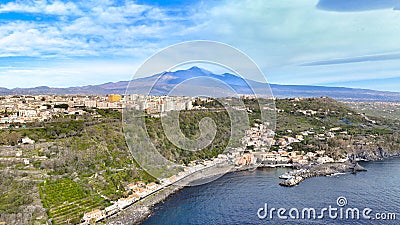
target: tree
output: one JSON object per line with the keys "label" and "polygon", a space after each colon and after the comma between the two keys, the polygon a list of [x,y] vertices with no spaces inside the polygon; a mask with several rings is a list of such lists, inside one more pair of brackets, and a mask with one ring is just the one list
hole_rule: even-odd
{"label": "tree", "polygon": [[54,108],[59,108],[68,109],[69,107],[69,105],[67,104],[58,104],[60,105],[55,105]]}

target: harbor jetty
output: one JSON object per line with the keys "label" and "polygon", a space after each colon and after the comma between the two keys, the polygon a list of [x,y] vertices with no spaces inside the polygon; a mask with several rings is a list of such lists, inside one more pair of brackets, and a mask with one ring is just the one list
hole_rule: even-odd
{"label": "harbor jetty", "polygon": [[328,176],[336,174],[345,173],[356,173],[362,171],[368,171],[357,163],[345,162],[347,163],[331,163],[321,164],[315,165],[307,169],[304,168],[293,171],[287,174],[281,175],[280,178],[285,180],[279,183],[282,186],[291,187],[297,185],[303,181],[308,178],[322,176]]}

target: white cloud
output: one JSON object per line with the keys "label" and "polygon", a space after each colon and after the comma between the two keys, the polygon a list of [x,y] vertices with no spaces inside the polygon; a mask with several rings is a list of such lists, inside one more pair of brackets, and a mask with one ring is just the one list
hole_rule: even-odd
{"label": "white cloud", "polygon": [[317,0],[290,1],[286,0],[274,1],[252,0],[244,1],[230,0],[192,16],[197,23],[191,32],[191,36],[201,39],[205,37],[230,44],[240,49],[253,58],[267,76],[269,82],[296,84],[321,84],[332,82],[350,80],[358,80],[398,76],[400,67],[397,60],[389,63],[383,62],[371,62],[321,67],[299,67],[300,64],[317,61],[357,57],[369,55],[400,53],[400,43],[398,39],[400,32],[400,27],[398,23],[400,12],[389,9],[370,11],[344,13],[324,11],[316,9]]}
{"label": "white cloud", "polygon": [[[38,44],[29,55],[46,54],[73,54],[77,52],[99,55],[116,54],[120,51],[125,52],[129,49],[141,47],[145,48],[149,45],[161,47],[176,42],[195,38],[218,40],[238,47],[255,58],[263,67],[294,64],[325,59],[349,57],[400,50],[400,42],[396,41],[400,30],[397,21],[400,11],[384,10],[349,13],[329,12],[315,9],[318,0],[290,1],[264,1],[260,0],[244,1],[226,1],[211,8],[201,4],[199,10],[192,10],[185,16],[171,16],[166,10],[176,10],[141,5],[128,1],[120,6],[113,6],[111,1],[88,1],[77,3],[56,1],[52,2],[41,0],[17,3],[11,2],[0,5],[0,12],[34,12],[59,15],[81,15],[74,19],[45,22],[26,21],[19,24],[35,30],[35,32],[27,32],[25,38],[13,33],[20,31],[6,24],[0,24],[0,43],[8,43],[13,39],[19,44],[18,48],[12,48],[10,54],[18,54],[18,49],[22,49],[21,55],[26,54],[33,44]],[[7,45],[0,45],[0,55],[7,55]]]}
{"label": "white cloud", "polygon": [[[25,21],[19,20],[0,23],[0,57],[11,56],[59,57],[94,56],[105,59],[110,58],[135,58],[135,65],[162,48],[181,41],[197,39],[206,39],[219,41],[230,44],[250,55],[268,76],[269,81],[283,83],[320,84],[348,80],[357,80],[378,77],[392,77],[400,71],[395,61],[391,63],[381,62],[330,66],[326,67],[298,67],[299,64],[316,61],[400,52],[398,19],[400,15],[400,11],[382,10],[343,13],[326,11],[316,9],[317,0],[290,1],[286,0],[273,1],[255,0],[228,0],[215,3],[200,3],[196,6],[184,8],[169,8],[138,4],[132,1],[125,1],[120,5],[113,4],[112,0],[70,2],[38,0],[26,0],[0,4],[0,13],[14,12],[21,13],[29,13],[43,17],[50,16],[55,19],[29,20]],[[87,75],[77,76],[77,80],[91,74],[107,74],[97,70],[95,66],[70,67],[77,72],[84,70]],[[41,71],[30,71],[32,77],[43,78],[57,72],[56,68],[48,68]],[[121,68],[130,68],[131,63],[125,61],[126,65],[118,64]],[[74,74],[60,76],[60,80],[65,78]],[[116,70],[109,62],[104,64]],[[129,79],[131,74],[123,79]],[[47,74],[44,70],[52,71]]]}
{"label": "white cloud", "polygon": [[294,64],[316,60],[349,57],[400,50],[400,43],[397,38],[400,31],[398,24],[400,12],[389,9],[383,10],[347,13],[329,12],[316,9],[317,0],[290,1],[286,0],[276,1],[250,0],[252,1],[228,1],[209,10],[200,15],[198,20],[204,22],[202,33],[236,46],[249,53],[266,66]]}
{"label": "white cloud", "polygon": [[[35,24],[23,22],[14,22],[6,25],[0,25],[1,33],[6,35],[0,36],[0,54],[4,56],[38,56],[58,54],[69,55],[73,55],[82,50],[90,50],[88,44],[77,38],[72,37],[67,39],[64,39],[59,29],[55,27],[43,27]],[[77,54],[78,57],[80,54]]]}
{"label": "white cloud", "polygon": [[36,7],[31,5],[15,3],[16,2],[8,2],[8,3],[0,5],[0,11],[1,13],[8,12],[28,12],[32,13],[35,12],[39,12],[39,9]]}
{"label": "white cloud", "polygon": [[37,13],[41,15],[59,15],[59,19],[33,21],[14,21],[0,24],[0,56],[46,56],[50,55],[67,56],[101,56],[101,57],[134,55],[149,56],[149,49],[159,48],[165,46],[162,42],[172,43],[171,39],[182,35],[178,32],[185,29],[186,25],[179,22],[183,19],[176,16],[170,16],[162,9],[138,4],[128,1],[120,6],[113,6],[110,1],[89,1],[78,3],[56,1],[50,2],[43,0],[39,1],[27,1],[19,3],[12,2],[0,5],[0,12],[14,12]]}
{"label": "white cloud", "polygon": [[65,3],[63,3],[59,1],[56,1],[48,5],[46,5],[43,11],[44,13],[58,15],[69,15],[82,14],[82,13],[75,4],[71,2]]}
{"label": "white cloud", "polygon": [[0,13],[8,12],[37,13],[42,13],[54,15],[62,15],[81,14],[81,12],[75,4],[71,2],[64,3],[60,1],[49,2],[45,0],[39,0],[35,1],[29,1],[13,2],[9,2],[5,4],[0,4]]}

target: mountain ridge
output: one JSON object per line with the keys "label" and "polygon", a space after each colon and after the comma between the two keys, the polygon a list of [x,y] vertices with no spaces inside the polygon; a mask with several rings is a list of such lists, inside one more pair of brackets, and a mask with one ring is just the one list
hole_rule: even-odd
{"label": "mountain ridge", "polygon": [[[174,87],[184,81],[199,78],[211,78],[222,82],[228,85],[239,94],[248,94],[249,90],[248,83],[253,89],[261,88],[265,88],[266,84],[259,82],[245,79],[229,73],[216,74],[198,67],[193,67],[186,70],[179,70],[172,72],[164,72],[147,77],[135,79],[131,81],[125,81],[111,82],[95,85],[90,85],[61,88],[44,86],[40,86],[31,88],[15,88],[11,89],[0,87],[0,95],[59,95],[70,94],[95,95],[118,94],[125,94],[128,86],[128,93],[147,94],[149,89],[152,89],[150,94],[157,95],[163,95],[168,93]],[[317,97],[326,96],[341,100],[370,101],[400,101],[400,92],[379,91],[375,90],[343,87],[334,87],[307,85],[295,85],[269,84],[274,96],[279,98],[292,97]],[[205,81],[195,85],[188,85],[189,88],[209,88]]]}

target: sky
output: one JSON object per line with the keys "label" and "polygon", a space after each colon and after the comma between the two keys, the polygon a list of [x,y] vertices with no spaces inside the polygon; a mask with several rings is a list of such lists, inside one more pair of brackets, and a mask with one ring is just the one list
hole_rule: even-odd
{"label": "sky", "polygon": [[354,87],[390,91],[400,91],[400,0],[303,0],[299,1],[287,0],[221,0],[199,1],[190,0],[154,1],[140,0],[136,1],[122,0],[70,1],[54,0],[0,0],[0,87],[12,88],[41,86],[62,87],[90,85],[131,79],[137,69],[148,58],[160,50],[177,43],[193,40],[211,40],[228,44],[244,52],[254,60],[263,72],[270,83]]}

